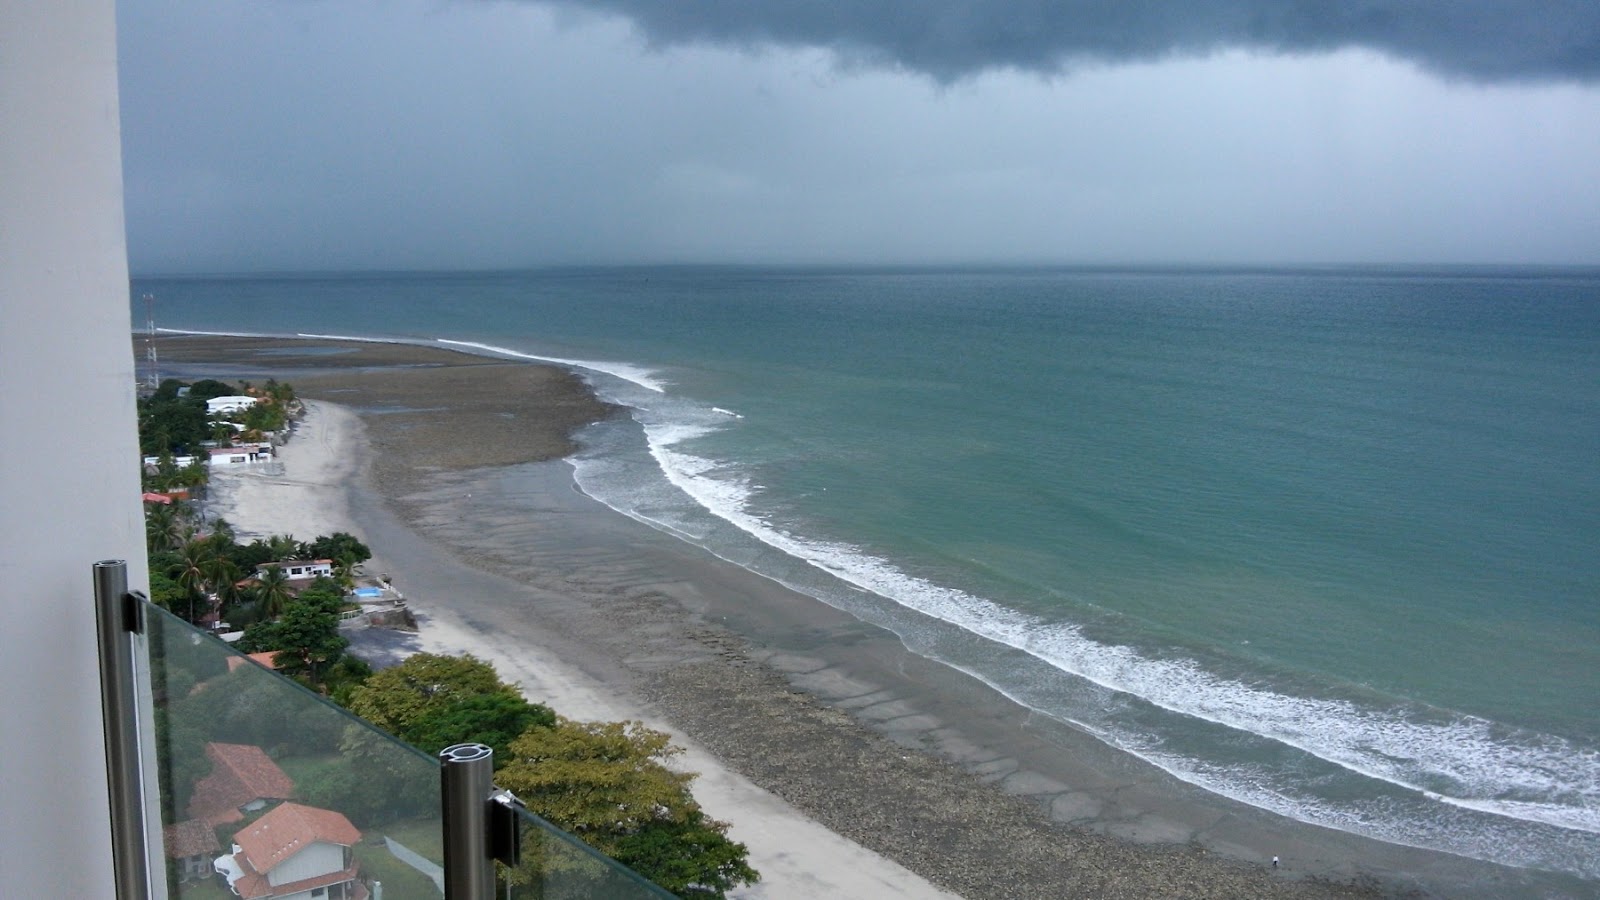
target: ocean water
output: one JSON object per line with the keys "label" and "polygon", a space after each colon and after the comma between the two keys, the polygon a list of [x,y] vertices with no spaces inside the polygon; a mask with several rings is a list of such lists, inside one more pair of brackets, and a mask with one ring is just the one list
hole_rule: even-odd
{"label": "ocean water", "polygon": [[422,342],[570,365],[630,415],[589,428],[576,464],[579,484],[601,502],[898,633],[910,649],[968,672],[1021,703],[1210,790],[1293,817],[1405,844],[1600,880],[1600,270],[1585,269],[1051,270],[790,270],[751,268],[632,268],[473,274],[136,279],[132,296],[154,293],[161,327],[238,333],[311,334]]}

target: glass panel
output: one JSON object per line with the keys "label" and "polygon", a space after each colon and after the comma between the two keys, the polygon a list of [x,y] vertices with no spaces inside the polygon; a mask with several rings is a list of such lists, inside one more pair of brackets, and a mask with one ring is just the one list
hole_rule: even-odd
{"label": "glass panel", "polygon": [[145,603],[169,896],[188,900],[289,893],[302,888],[310,896],[356,900],[371,897],[380,882],[383,900],[438,900],[442,895],[442,851],[438,761],[380,732],[317,695],[154,606]]}
{"label": "glass panel", "polygon": [[670,898],[674,896],[642,878],[637,874],[597,852],[576,838],[526,810],[518,809],[521,855],[519,864],[515,868],[499,867],[500,894],[510,900],[604,900],[636,898]]}

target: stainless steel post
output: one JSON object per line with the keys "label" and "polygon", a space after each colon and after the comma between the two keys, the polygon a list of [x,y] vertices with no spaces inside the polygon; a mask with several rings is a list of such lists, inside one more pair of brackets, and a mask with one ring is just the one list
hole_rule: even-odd
{"label": "stainless steel post", "polygon": [[445,900],[492,900],[495,884],[494,862],[490,849],[490,796],[493,790],[493,750],[484,744],[467,743],[450,746],[441,751],[441,795],[444,859]]}
{"label": "stainless steel post", "polygon": [[127,592],[127,568],[124,560],[104,560],[93,565],[105,743],[110,804],[114,875],[118,899],[131,900],[148,897],[151,892],[145,812],[144,781],[139,749],[137,696],[133,635],[139,631],[137,602]]}

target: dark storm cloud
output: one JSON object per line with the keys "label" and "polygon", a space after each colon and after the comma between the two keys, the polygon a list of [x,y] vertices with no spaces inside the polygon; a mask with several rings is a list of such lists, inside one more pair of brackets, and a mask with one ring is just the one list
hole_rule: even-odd
{"label": "dark storm cloud", "polygon": [[1593,80],[1600,77],[1600,3],[1595,0],[1115,0],[719,0],[557,0],[562,5],[619,13],[634,21],[654,41],[661,43],[777,44],[827,47],[854,61],[903,66],[946,81],[995,67],[1052,72],[1074,63],[1138,61],[1207,53],[1228,48],[1250,48],[1292,54],[1362,46],[1405,59],[1440,73],[1482,81],[1529,80]]}

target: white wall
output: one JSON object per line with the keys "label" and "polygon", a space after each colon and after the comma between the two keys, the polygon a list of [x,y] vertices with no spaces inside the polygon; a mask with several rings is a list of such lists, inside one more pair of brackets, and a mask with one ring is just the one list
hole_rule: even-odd
{"label": "white wall", "polygon": [[128,558],[132,585],[146,585],[134,420],[134,376],[122,207],[114,0],[0,0],[0,865],[7,897],[112,897],[109,826],[92,609],[91,563],[104,558]]}
{"label": "white wall", "polygon": [[273,868],[268,874],[268,882],[275,886],[324,875],[342,870],[344,866],[344,847],[324,842],[315,842]]}

